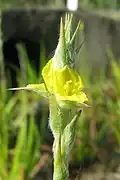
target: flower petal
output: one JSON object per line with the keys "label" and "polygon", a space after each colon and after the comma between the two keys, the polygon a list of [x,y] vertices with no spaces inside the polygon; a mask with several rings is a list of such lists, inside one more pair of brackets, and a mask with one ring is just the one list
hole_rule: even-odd
{"label": "flower petal", "polygon": [[64,68],[56,69],[53,68],[52,63],[52,58],[43,69],[42,74],[46,85],[49,91],[56,96],[56,100],[59,102],[60,101],[72,101],[78,103],[82,103],[86,101],[88,101],[86,94],[82,91],[83,89],[83,84],[81,78],[77,72],[67,66],[64,66]]}
{"label": "flower petal", "polygon": [[53,89],[53,73],[52,60],[49,60],[47,64],[45,66],[42,71],[42,75],[46,85],[47,89],[51,92]]}

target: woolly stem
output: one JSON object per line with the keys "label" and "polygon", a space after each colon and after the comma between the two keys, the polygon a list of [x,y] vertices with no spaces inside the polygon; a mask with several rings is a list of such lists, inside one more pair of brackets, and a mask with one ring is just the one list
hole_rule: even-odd
{"label": "woolly stem", "polygon": [[[69,170],[68,166],[70,153],[73,147],[76,133],[76,124],[80,116],[81,110],[77,110],[72,112],[70,109],[68,114],[67,112],[69,111],[65,109],[61,109],[59,105],[56,103],[54,98],[52,98],[51,101],[53,103],[50,103],[50,119],[49,124],[50,122],[50,127],[52,131],[54,138],[53,150],[54,160],[54,167],[53,180],[68,180],[69,176]],[[69,121],[67,121],[67,118],[69,118]]]}
{"label": "woolly stem", "polygon": [[59,137],[59,139],[54,141],[53,149],[54,157],[54,167],[53,180],[68,180],[69,175],[68,166],[68,160],[67,162],[64,155],[62,155],[61,150],[61,137]]}

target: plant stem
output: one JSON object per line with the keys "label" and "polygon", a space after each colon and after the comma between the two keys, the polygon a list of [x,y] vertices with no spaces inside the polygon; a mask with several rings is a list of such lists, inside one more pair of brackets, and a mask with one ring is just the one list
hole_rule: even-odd
{"label": "plant stem", "polygon": [[54,141],[53,149],[54,155],[54,169],[53,180],[68,180],[69,175],[68,166],[68,161],[61,152],[61,137],[59,137],[59,139]]}

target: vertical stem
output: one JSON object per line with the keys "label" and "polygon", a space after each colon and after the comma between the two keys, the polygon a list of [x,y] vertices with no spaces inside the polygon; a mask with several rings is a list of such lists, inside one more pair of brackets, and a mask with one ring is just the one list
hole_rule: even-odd
{"label": "vertical stem", "polygon": [[[53,180],[68,180],[69,176],[69,169],[68,165],[69,157],[71,151],[73,147],[76,133],[76,124],[80,116],[81,112],[81,110],[77,111],[72,119],[66,126],[63,131],[62,130],[59,134],[59,136],[56,136],[54,142],[53,146],[54,160],[54,169]],[[57,116],[56,118],[56,122],[58,120]],[[54,133],[54,129],[53,127],[53,131]],[[65,120],[67,119],[62,119]],[[61,133],[62,131],[62,135]]]}
{"label": "vertical stem", "polygon": [[68,162],[65,158],[64,154],[61,153],[61,137],[58,138],[60,139],[55,140],[54,143],[53,147],[54,159],[54,169],[53,180],[68,180],[69,175],[68,166]]}

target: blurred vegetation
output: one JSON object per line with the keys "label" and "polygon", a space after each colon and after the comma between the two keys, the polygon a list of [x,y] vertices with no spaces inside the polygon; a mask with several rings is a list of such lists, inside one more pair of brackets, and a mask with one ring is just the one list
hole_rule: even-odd
{"label": "blurred vegetation", "polygon": [[[91,80],[88,66],[84,58],[84,67],[84,69],[81,65],[79,70],[85,86],[85,90],[89,97],[90,107],[84,109],[78,125],[77,133],[77,137],[74,148],[72,152],[71,159],[71,164],[80,166],[86,162],[87,166],[97,160],[103,163],[109,164],[111,160],[120,157],[120,88],[120,65],[116,63],[115,59],[112,53],[109,52],[109,57],[111,61],[111,78],[107,78],[104,71],[98,76]],[[36,111],[35,106],[37,101],[42,101],[38,94],[29,92],[12,92],[7,90],[8,84],[6,77],[5,79],[4,66],[1,55],[0,64],[0,82],[1,86],[0,91],[0,113],[1,115],[0,122],[0,175],[1,179],[8,179],[6,180],[16,179],[20,180],[33,178],[34,170],[36,166],[39,162],[42,156],[42,146],[44,143],[44,138],[46,135],[46,125],[48,122],[48,114],[43,111],[44,109],[41,110],[42,117],[39,115],[39,124],[36,124],[36,117],[35,115]],[[27,66],[25,73],[23,68],[18,74],[18,86],[23,86],[24,84],[41,82],[40,72],[38,76],[37,76],[33,68],[27,59],[24,49],[20,45],[19,50],[21,55],[21,59],[24,58]],[[45,55],[43,52],[42,56],[41,67],[45,65]],[[27,78],[23,78],[25,74]],[[83,59],[80,59],[81,62]]]}
{"label": "blurred vegetation", "polygon": [[53,8],[51,7],[56,8],[54,7],[58,8],[65,7],[65,0],[59,0],[61,1],[57,0],[14,0],[8,1],[10,0],[3,0],[5,1],[0,1],[1,7],[2,8],[6,8],[13,7],[11,8],[16,7],[28,7],[32,6],[33,7],[34,5],[34,8],[37,4],[37,8],[39,4],[39,7],[44,7]]}
{"label": "blurred vegetation", "polygon": [[[81,70],[79,70],[85,86],[85,92],[88,94],[90,106],[89,108],[85,108],[79,122],[78,127],[78,131],[77,133],[78,137],[76,140],[76,146],[73,152],[74,161],[79,162],[77,163],[82,163],[87,161],[87,164],[92,163],[96,160],[100,161],[102,163],[109,164],[112,160],[116,160],[116,158],[120,158],[120,66],[118,62],[109,50],[108,55],[110,59],[110,77],[106,77],[105,72],[101,72],[98,76],[96,75],[91,81],[91,76],[89,72],[89,68],[84,58],[84,66],[79,66]],[[81,62],[83,59],[80,58]]]}
{"label": "blurred vegetation", "polygon": [[[24,6],[34,6],[32,5],[36,6],[40,5],[40,7],[52,7],[56,8],[55,7],[59,8],[64,7],[66,6],[66,2],[68,1],[64,0],[14,0],[8,1],[10,0],[3,0],[5,1],[1,1],[0,3],[2,6],[0,7],[13,7],[11,8],[15,7]],[[79,2],[79,7],[90,8],[97,8],[101,9],[101,8],[105,9],[103,8],[112,9],[119,9],[120,7],[120,0],[78,0]]]}
{"label": "blurred vegetation", "polygon": [[[34,170],[39,162],[42,155],[42,144],[44,144],[44,139],[46,132],[46,125],[48,122],[47,114],[43,111],[41,111],[41,119],[39,125],[35,123],[36,103],[40,98],[37,94],[29,92],[12,92],[7,90],[8,86],[10,87],[10,83],[6,78],[4,70],[4,65],[2,55],[0,57],[0,129],[0,179],[5,180],[17,179],[23,180],[32,179]],[[93,163],[96,159],[103,163],[109,163],[113,159],[120,156],[120,84],[120,65],[115,60],[114,56],[110,52],[109,57],[111,61],[111,78],[108,79],[102,71],[100,75],[95,77],[93,81],[91,80],[87,63],[80,67],[80,72],[85,85],[85,90],[89,97],[90,103],[90,107],[85,109],[79,122],[78,126],[76,143],[71,156],[71,164],[77,165],[79,166],[85,162]],[[23,86],[24,84],[41,82],[41,70],[45,63],[45,57],[44,53],[42,53],[40,71],[38,76],[28,60],[24,51],[20,46],[21,58],[25,59],[27,68],[25,73],[22,68],[18,75],[18,86]],[[10,7],[21,6],[24,4],[35,4],[39,3],[44,6],[48,5],[51,8],[53,4],[57,7],[64,6],[65,2],[63,0],[60,6],[59,1],[47,0],[18,0],[20,1],[12,0],[11,1],[5,0],[0,2],[0,5],[2,2],[2,7]],[[106,8],[119,9],[120,5],[120,0],[79,0],[79,5],[88,8]]]}
{"label": "blurred vegetation", "polygon": [[86,8],[91,8],[104,9],[104,8],[107,9],[105,8],[110,9],[119,9],[120,7],[120,0],[79,0],[79,6],[82,6]]}
{"label": "blurred vegetation", "polygon": [[[6,78],[4,70],[4,65],[3,60],[1,55],[0,62],[0,118],[0,180],[9,180],[14,179],[21,180],[25,179],[26,180],[32,178],[34,173],[34,170],[41,157],[41,144],[43,142],[48,115],[42,110],[40,116],[41,126],[39,126],[40,123],[36,123],[35,115],[36,111],[36,102],[40,99],[36,94],[29,92],[12,92],[7,90],[10,84]],[[19,47],[19,51],[20,49],[21,59],[22,57],[26,58],[26,71],[25,73],[23,68],[18,74],[18,85],[20,86],[26,83],[25,74],[26,73],[26,77],[28,78],[28,82],[36,82],[41,81],[41,76],[37,77],[35,71],[31,66],[25,55],[23,48]],[[41,66],[42,68],[42,63]]]}

